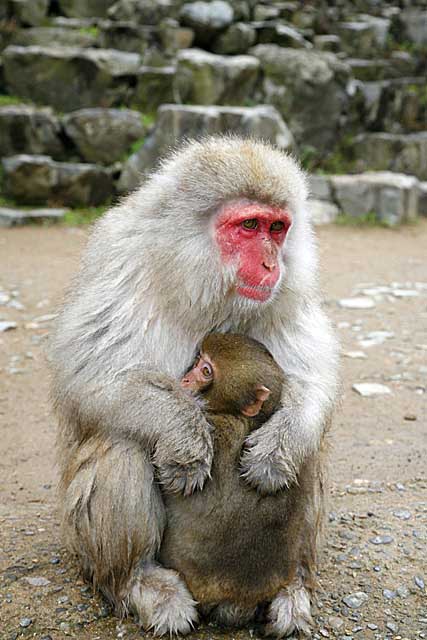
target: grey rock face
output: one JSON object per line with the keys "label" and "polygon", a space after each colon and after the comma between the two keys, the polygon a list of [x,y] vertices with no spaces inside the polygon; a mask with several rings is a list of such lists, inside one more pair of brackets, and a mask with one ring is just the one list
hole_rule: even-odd
{"label": "grey rock face", "polygon": [[219,32],[225,29],[232,24],[234,16],[234,12],[232,7],[229,3],[222,0],[213,0],[209,3],[202,0],[198,0],[195,2],[187,3],[182,6],[180,13],[180,20],[182,24],[193,29],[196,36],[196,43],[201,44],[206,44]]}
{"label": "grey rock face", "polygon": [[276,110],[268,106],[245,108],[209,106],[211,107],[164,105],[159,109],[156,128],[139,151],[128,159],[123,168],[118,187],[121,192],[125,192],[136,187],[140,182],[143,173],[151,170],[161,156],[171,147],[184,138],[197,138],[207,135],[234,132],[240,135],[268,140],[283,149],[290,149],[293,144],[292,135]]}
{"label": "grey rock face", "polygon": [[274,105],[288,123],[298,142],[321,149],[329,148],[335,143],[343,111],[348,101],[346,87],[349,71],[348,66],[339,61],[334,54],[279,47],[275,45],[259,45],[250,50],[252,54],[259,59],[264,74],[263,93],[267,102]]}
{"label": "grey rock face", "polygon": [[108,16],[114,20],[132,21],[144,25],[157,25],[163,19],[169,17],[177,17],[178,12],[181,5],[181,0],[117,0],[108,11]]}
{"label": "grey rock face", "polygon": [[407,9],[401,12],[398,19],[403,26],[406,38],[408,38],[414,43],[419,46],[427,45],[427,11],[419,8],[412,9]]}
{"label": "grey rock face", "polygon": [[355,155],[358,160],[358,165],[361,169],[388,170],[415,175],[422,180],[427,180],[427,131],[410,134],[366,133],[356,137],[354,149]]}
{"label": "grey rock face", "polygon": [[368,172],[363,174],[353,175],[338,175],[330,177],[334,201],[344,213],[351,216],[358,217],[371,213],[375,213],[378,219],[392,225],[402,222],[415,219],[418,214],[418,180],[411,176],[387,172]]}
{"label": "grey rock face", "polygon": [[158,34],[162,47],[168,55],[172,55],[176,54],[176,52],[182,49],[186,49],[192,46],[194,38],[194,32],[192,29],[181,26],[178,21],[170,18],[163,20],[159,26]]}
{"label": "grey rock face", "polygon": [[99,23],[100,34],[99,39],[101,47],[108,49],[116,49],[122,51],[139,53],[141,54],[145,52],[147,48],[154,44],[155,38],[155,28],[148,26],[148,27],[137,24],[133,21],[118,21],[104,20]]}
{"label": "grey rock face", "polygon": [[19,202],[26,203],[38,203],[53,202],[73,206],[97,206],[108,200],[113,191],[112,175],[103,168],[93,164],[63,163],[53,161],[49,156],[37,155],[17,155],[3,160],[4,180],[5,193]]}
{"label": "grey rock face", "polygon": [[40,25],[46,17],[50,0],[9,0],[13,15],[18,19],[18,21],[25,25],[33,26]]}
{"label": "grey rock face", "polygon": [[58,110],[67,112],[79,108],[95,106],[103,106],[107,107],[127,100],[129,91],[129,79],[136,76],[141,60],[139,54],[102,49],[86,49],[66,47],[44,47],[32,46],[28,47],[10,46],[3,52],[4,73],[7,87],[12,94],[40,103],[52,106]]}
{"label": "grey rock face", "polygon": [[228,55],[233,54],[245,54],[251,46],[255,43],[256,37],[256,31],[252,26],[241,22],[230,25],[228,29],[215,39],[213,43],[212,48],[215,53]]}
{"label": "grey rock face", "polygon": [[190,49],[179,52],[177,59],[177,71],[174,83],[174,90],[182,102],[187,103],[207,105],[214,104],[229,104],[233,105],[240,104],[252,93],[258,75],[259,63],[254,56],[235,56],[229,57],[216,55],[197,49]]}
{"label": "grey rock face", "polygon": [[419,214],[423,216],[427,217],[427,182],[420,182],[419,185]]}
{"label": "grey rock face", "polygon": [[107,17],[108,10],[113,4],[113,0],[59,0],[59,5],[65,15],[71,17],[91,17],[95,16],[100,17]]}
{"label": "grey rock face", "polygon": [[76,146],[81,156],[85,161],[106,164],[112,164],[120,159],[133,143],[144,136],[146,129],[142,122],[140,112],[124,109],[82,109],[63,117],[63,123],[66,133]]}
{"label": "grey rock face", "polygon": [[93,33],[85,32],[78,28],[74,29],[62,27],[33,27],[35,28],[20,30],[13,37],[12,44],[20,46],[35,46],[48,47],[55,43],[55,46],[88,47],[92,47],[96,44],[97,38]]}
{"label": "grey rock face", "polygon": [[[0,210],[0,227],[11,227],[26,224],[29,222],[49,220],[50,221],[59,221],[64,217],[68,210],[64,208],[51,208],[24,210],[1,207]],[[40,578],[27,578],[28,581],[33,580],[40,580]],[[41,583],[33,586],[43,586]]]}
{"label": "grey rock face", "polygon": [[41,154],[47,154],[57,158],[64,158],[65,151],[60,136],[60,124],[50,109],[39,109],[25,105],[0,107],[0,156],[5,157],[22,153]]}
{"label": "grey rock face", "polygon": [[309,191],[312,198],[317,200],[326,201],[332,201],[332,192],[331,187],[330,180],[329,176],[313,174],[308,177],[309,185]]}
{"label": "grey rock face", "polygon": [[308,203],[310,214],[313,224],[318,225],[329,224],[335,221],[338,216],[340,212],[338,207],[334,203],[323,200],[310,199]]}
{"label": "grey rock face", "polygon": [[137,79],[137,85],[134,98],[135,103],[142,111],[149,112],[154,112],[160,104],[174,102],[174,94],[173,85],[176,72],[175,67],[150,67],[144,66],[139,69]]}

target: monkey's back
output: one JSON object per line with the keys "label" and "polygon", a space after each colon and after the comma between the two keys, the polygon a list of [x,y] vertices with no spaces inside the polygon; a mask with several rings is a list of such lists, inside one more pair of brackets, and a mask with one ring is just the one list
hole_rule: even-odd
{"label": "monkey's back", "polygon": [[211,416],[215,428],[212,476],[203,489],[189,497],[170,495],[165,496],[167,525],[160,552],[160,560],[165,566],[176,569],[182,574],[194,598],[202,605],[213,605],[227,600],[244,606],[252,606],[270,599],[293,578],[297,567],[297,561],[301,559],[301,547],[307,547],[302,556],[312,554],[312,540],[304,539],[304,507],[302,498],[315,493],[316,470],[309,460],[303,467],[298,485],[274,495],[262,496],[248,486],[239,475],[239,461],[244,440],[250,429],[250,420],[229,416]]}

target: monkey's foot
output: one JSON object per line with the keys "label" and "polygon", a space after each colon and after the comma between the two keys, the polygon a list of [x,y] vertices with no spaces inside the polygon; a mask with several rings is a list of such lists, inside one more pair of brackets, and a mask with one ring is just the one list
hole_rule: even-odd
{"label": "monkey's foot", "polygon": [[241,474],[247,483],[263,494],[271,494],[283,489],[287,488],[296,481],[296,469],[295,465],[291,459],[281,447],[272,448],[271,442],[265,443],[263,439],[258,439],[261,434],[256,431],[247,438],[244,451],[241,460]]}
{"label": "monkey's foot", "polygon": [[185,584],[177,572],[165,569],[159,565],[147,564],[142,566],[141,572],[132,588],[130,596],[130,608],[138,617],[140,623],[144,629],[153,631],[154,635],[175,634],[188,634],[198,619],[195,602]]}
{"label": "monkey's foot", "polygon": [[159,470],[158,475],[161,483],[164,490],[170,493],[182,493],[186,496],[190,495],[196,490],[201,490],[207,478],[210,477],[211,459],[209,455],[207,461],[200,461],[184,465],[173,463],[163,464]]}
{"label": "monkey's foot", "polygon": [[291,586],[279,592],[270,605],[268,613],[268,621],[265,631],[266,635],[274,636],[277,638],[282,638],[290,635],[295,632],[310,637],[311,635],[310,627],[313,623],[310,608],[310,599],[308,591],[302,586]]}

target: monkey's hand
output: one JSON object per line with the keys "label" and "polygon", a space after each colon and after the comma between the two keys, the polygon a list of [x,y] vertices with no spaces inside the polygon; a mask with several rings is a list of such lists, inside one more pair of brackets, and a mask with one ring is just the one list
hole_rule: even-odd
{"label": "monkey's hand", "polygon": [[250,434],[246,440],[241,460],[241,474],[248,484],[255,488],[262,494],[271,494],[288,487],[296,481],[298,464],[286,438],[286,434],[281,431],[272,430],[269,422]]}
{"label": "monkey's hand", "polygon": [[154,391],[155,400],[162,422],[162,428],[156,438],[154,450],[154,463],[158,471],[158,477],[165,491],[173,493],[182,493],[190,496],[194,491],[202,488],[206,480],[210,475],[213,453],[212,436],[211,438],[212,427],[206,420],[200,408],[194,398],[184,391],[180,387],[175,381],[164,376],[150,375],[150,382]]}

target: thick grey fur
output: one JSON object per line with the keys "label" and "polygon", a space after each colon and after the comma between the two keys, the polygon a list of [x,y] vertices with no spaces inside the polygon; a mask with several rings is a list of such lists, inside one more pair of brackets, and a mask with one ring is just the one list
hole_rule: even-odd
{"label": "thick grey fur", "polygon": [[[317,449],[335,403],[337,387],[337,346],[331,327],[321,308],[318,290],[316,253],[306,200],[307,192],[304,176],[293,159],[264,143],[227,138],[213,138],[189,144],[171,156],[145,184],[104,215],[96,224],[84,254],[80,271],[59,317],[51,347],[54,402],[60,425],[61,503],[69,546],[77,555],[86,576],[94,581],[120,612],[135,611],[145,627],[160,633],[187,632],[198,617],[190,594],[178,576],[154,563],[164,529],[164,509],[159,488],[154,480],[152,460],[165,490],[188,493],[201,488],[209,474],[212,458],[211,430],[196,402],[183,393],[176,381],[190,365],[202,337],[212,331],[245,333],[265,344],[284,371],[294,391],[283,398],[283,408],[248,438],[241,464],[246,481],[262,493],[272,493],[293,483],[302,460]],[[234,293],[236,270],[223,264],[214,237],[214,219],[221,207],[239,198],[287,207],[294,219],[280,257],[281,277],[271,301],[264,304],[240,298]],[[269,631],[283,636],[283,609],[290,613],[286,619],[287,629],[303,627],[304,596],[290,594]]]}

